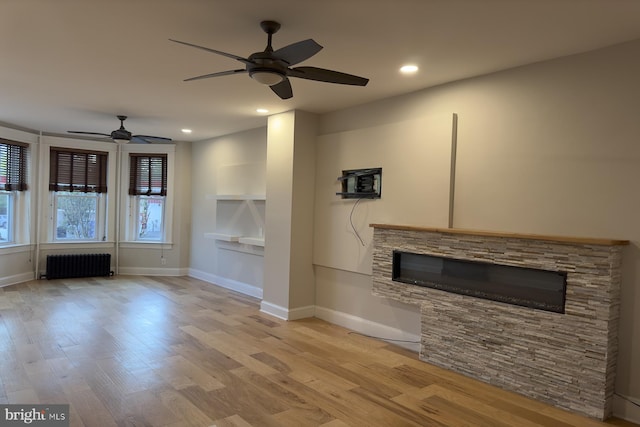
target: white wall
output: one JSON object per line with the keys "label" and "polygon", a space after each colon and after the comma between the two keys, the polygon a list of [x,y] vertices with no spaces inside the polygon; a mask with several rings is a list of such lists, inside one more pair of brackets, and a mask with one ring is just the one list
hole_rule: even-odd
{"label": "white wall", "polygon": [[[446,225],[451,114],[459,115],[454,227],[514,232],[628,239],[632,243],[625,252],[616,392],[640,401],[640,238],[640,199],[637,188],[640,178],[640,103],[640,86],[636,77],[640,74],[640,41],[583,54],[536,64],[450,84],[323,116],[318,144],[315,249],[316,277],[316,311],[361,316],[365,321],[399,328],[411,333],[418,333],[418,310],[411,306],[395,307],[370,295],[371,230],[366,225],[373,222],[430,226]],[[360,247],[347,221],[353,202],[343,202],[334,195],[340,169],[383,166],[382,200],[361,202],[354,213],[354,223],[365,239],[366,247]],[[638,419],[637,409],[617,399],[616,415]]]}
{"label": "white wall", "polygon": [[[190,275],[256,296],[261,296],[263,277],[263,252],[258,248],[207,239],[203,235],[225,227],[223,215],[224,211],[232,212],[240,202],[216,202],[215,194],[265,194],[266,136],[266,128],[264,127],[195,143],[192,147],[191,168],[192,184],[191,197],[192,211],[190,265]],[[246,214],[249,210],[245,209],[241,215]],[[252,220],[239,218],[238,221]]]}

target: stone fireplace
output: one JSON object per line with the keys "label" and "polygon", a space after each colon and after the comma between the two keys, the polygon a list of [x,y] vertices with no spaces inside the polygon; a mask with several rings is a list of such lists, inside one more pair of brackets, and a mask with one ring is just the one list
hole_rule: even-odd
{"label": "stone fireplace", "polygon": [[[424,361],[577,413],[604,420],[611,415],[616,365],[621,253],[628,241],[512,234],[453,229],[442,229],[376,224],[371,224],[374,228],[373,291],[375,295],[419,305],[421,309],[421,335],[420,358]],[[554,312],[476,297],[472,295],[448,292],[435,286],[430,287],[393,279],[394,251],[478,263],[538,270],[555,273],[567,279],[562,312]]]}

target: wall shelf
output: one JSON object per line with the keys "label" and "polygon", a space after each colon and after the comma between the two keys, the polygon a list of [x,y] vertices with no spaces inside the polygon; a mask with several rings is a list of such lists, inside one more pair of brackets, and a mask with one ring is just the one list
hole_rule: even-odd
{"label": "wall shelf", "polygon": [[265,245],[265,241],[263,237],[240,237],[238,241],[238,242],[242,244],[246,244],[254,246],[264,247]]}
{"label": "wall shelf", "polygon": [[239,242],[240,236],[221,233],[211,232],[209,233],[205,233],[204,236],[205,238],[210,239],[231,242]]}
{"label": "wall shelf", "polygon": [[212,194],[204,196],[206,199],[215,201],[216,207],[216,211],[215,232],[205,233],[205,237],[213,240],[236,243],[243,245],[248,245],[261,248],[265,246],[263,234],[266,196],[263,194]]}

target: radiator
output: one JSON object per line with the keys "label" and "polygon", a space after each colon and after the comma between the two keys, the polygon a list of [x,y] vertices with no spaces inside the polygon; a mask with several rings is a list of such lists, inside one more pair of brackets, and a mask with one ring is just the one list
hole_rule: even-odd
{"label": "radiator", "polygon": [[65,278],[84,277],[107,276],[114,274],[110,270],[110,264],[111,254],[106,253],[104,254],[80,254],[58,255],[48,255],[46,265],[46,279],[52,279]]}

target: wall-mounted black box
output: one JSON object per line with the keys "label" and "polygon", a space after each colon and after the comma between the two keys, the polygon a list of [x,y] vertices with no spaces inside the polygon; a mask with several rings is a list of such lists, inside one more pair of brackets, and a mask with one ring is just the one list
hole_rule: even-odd
{"label": "wall-mounted black box", "polygon": [[342,192],[335,193],[345,199],[352,199],[369,198],[373,199],[381,197],[381,180],[382,168],[369,168],[365,169],[342,170],[342,176],[338,178],[342,184]]}

